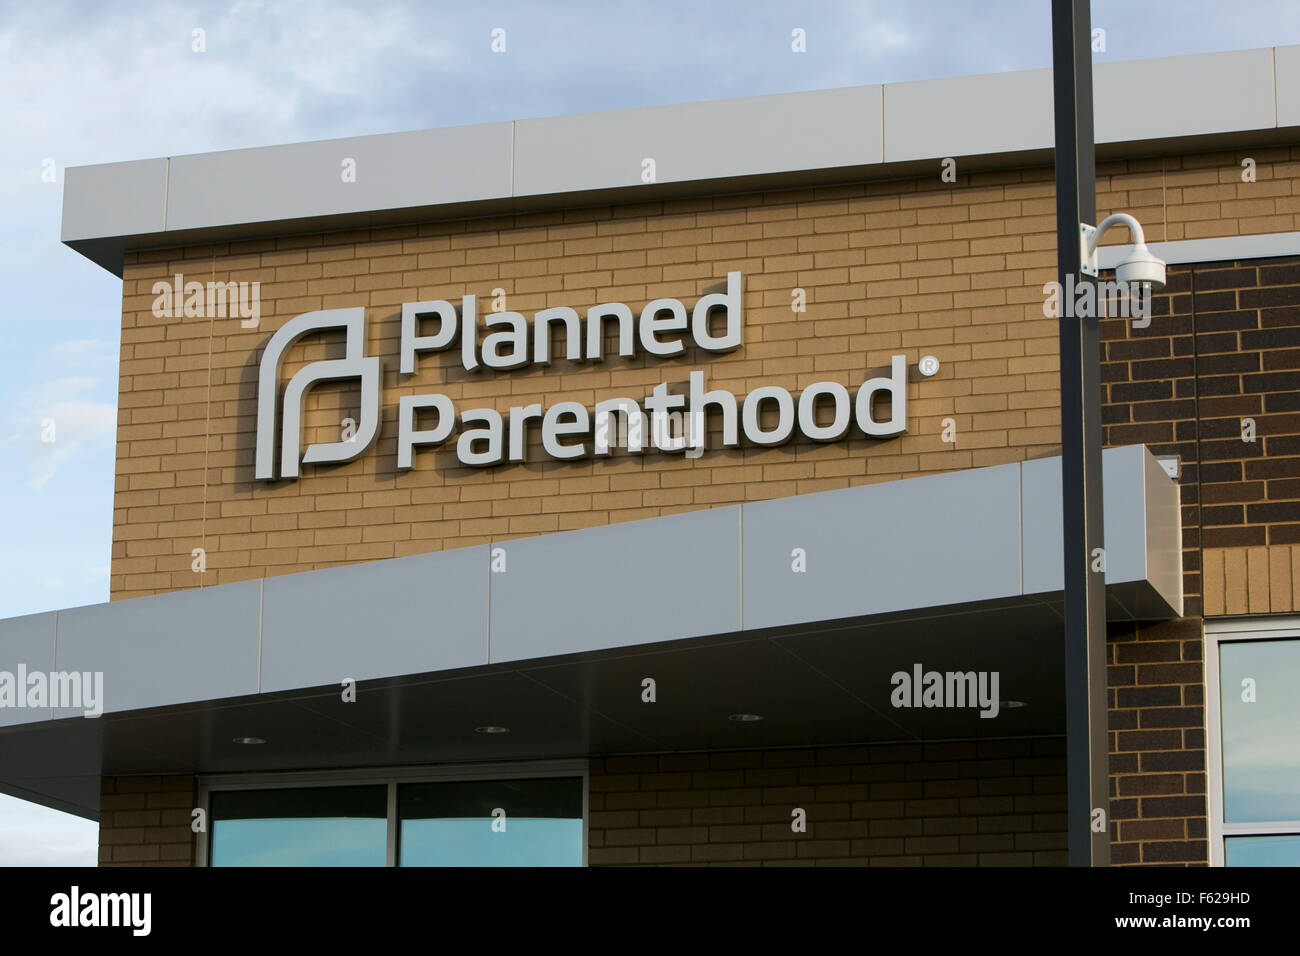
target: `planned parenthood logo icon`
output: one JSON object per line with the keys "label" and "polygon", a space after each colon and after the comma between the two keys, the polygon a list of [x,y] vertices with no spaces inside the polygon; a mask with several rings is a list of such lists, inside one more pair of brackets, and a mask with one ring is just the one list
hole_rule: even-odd
{"label": "planned parenthood logo icon", "polygon": [[[295,317],[273,334],[264,351],[259,370],[255,479],[275,480],[275,446],[277,418],[282,418],[279,478],[298,478],[300,464],[344,462],[358,457],[368,449],[378,435],[381,382],[381,358],[364,356],[365,338],[365,307],[341,309],[316,311]],[[339,442],[311,444],[301,452],[301,413],[304,394],[318,382],[359,378],[361,386],[361,417],[355,435]],[[310,332],[342,328],[346,334],[344,358],[314,362],[301,369],[292,377],[284,391],[282,415],[278,415],[280,373],[284,352],[297,340]]]}

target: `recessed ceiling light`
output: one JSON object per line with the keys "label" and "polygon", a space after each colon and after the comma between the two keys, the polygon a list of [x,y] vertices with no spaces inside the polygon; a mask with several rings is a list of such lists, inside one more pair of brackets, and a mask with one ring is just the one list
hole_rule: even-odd
{"label": "recessed ceiling light", "polygon": [[475,728],[475,733],[486,734],[504,734],[510,732],[509,728],[498,726],[493,726],[489,725]]}
{"label": "recessed ceiling light", "polygon": [[764,720],[763,716],[755,714],[743,713],[730,714],[728,719],[737,722],[754,722]]}
{"label": "recessed ceiling light", "polygon": [[233,738],[233,743],[243,745],[261,745],[266,743],[266,740],[263,738],[251,736]]}
{"label": "recessed ceiling light", "polygon": [[1028,706],[1026,702],[1015,700],[1004,700],[999,702],[999,707],[1006,709],[1014,709]]}

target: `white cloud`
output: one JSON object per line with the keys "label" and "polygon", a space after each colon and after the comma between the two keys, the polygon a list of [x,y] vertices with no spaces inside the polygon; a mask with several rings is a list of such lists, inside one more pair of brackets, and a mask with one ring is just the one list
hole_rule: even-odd
{"label": "white cloud", "polygon": [[[350,135],[379,122],[378,131],[393,124],[385,117],[411,113],[416,103],[385,98],[396,75],[400,83],[412,64],[453,73],[465,70],[467,52],[445,32],[432,32],[414,21],[430,13],[418,7],[352,7],[342,4],[273,5],[245,0],[234,4],[176,8],[156,3],[94,9],[53,3],[9,9],[0,36],[0,81],[7,92],[0,110],[6,145],[0,165],[0,200],[51,201],[57,210],[63,170],[68,166]],[[60,185],[41,182],[41,164],[47,157],[56,160]],[[205,53],[191,50],[193,30],[205,30]]]}
{"label": "white cloud", "polygon": [[81,376],[73,376],[53,380],[24,396],[10,422],[11,434],[5,443],[27,464],[29,488],[36,491],[43,489],[63,465],[75,457],[86,444],[114,440],[117,414],[115,403],[94,400],[86,394],[98,386],[97,379]]}

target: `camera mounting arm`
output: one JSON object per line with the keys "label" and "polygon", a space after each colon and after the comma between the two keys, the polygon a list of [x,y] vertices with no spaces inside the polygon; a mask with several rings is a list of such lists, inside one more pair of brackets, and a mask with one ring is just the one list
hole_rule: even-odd
{"label": "camera mounting arm", "polygon": [[1116,280],[1121,283],[1141,283],[1156,291],[1164,287],[1166,276],[1165,263],[1151,254],[1147,246],[1141,224],[1132,216],[1125,213],[1117,213],[1106,217],[1098,226],[1080,223],[1081,247],[1080,273],[1095,278],[1099,273],[1098,249],[1102,236],[1113,226],[1122,224],[1128,228],[1133,238],[1133,249],[1130,255],[1116,265]]}

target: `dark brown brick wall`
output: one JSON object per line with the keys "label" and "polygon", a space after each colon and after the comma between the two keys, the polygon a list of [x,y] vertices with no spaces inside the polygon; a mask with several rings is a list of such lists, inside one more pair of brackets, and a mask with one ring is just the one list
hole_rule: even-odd
{"label": "dark brown brick wall", "polygon": [[[1300,257],[1170,266],[1166,292],[1156,297],[1150,328],[1135,328],[1124,318],[1102,321],[1105,442],[1109,445],[1147,443],[1156,453],[1181,455],[1187,614],[1200,616],[1202,549],[1300,543]],[[1242,419],[1255,420],[1255,442],[1242,441]]]}
{"label": "dark brown brick wall", "polygon": [[[1300,256],[1282,260],[1261,260],[1196,266],[1191,274],[1195,345],[1196,389],[1200,408],[1199,441],[1202,547],[1209,548],[1300,543]],[[1242,419],[1249,417],[1257,423],[1254,443],[1242,441]]]}
{"label": "dark brown brick wall", "polygon": [[[1202,614],[1204,552],[1209,549],[1290,544],[1300,541],[1300,256],[1171,266],[1166,291],[1156,298],[1150,327],[1137,329],[1125,318],[1102,321],[1105,442],[1110,446],[1145,442],[1158,454],[1180,454],[1186,619],[1152,626],[1111,625],[1109,639],[1110,748],[1112,861],[1118,864],[1206,863],[1208,848]],[[1242,419],[1255,421],[1255,442],[1243,441]]]}
{"label": "dark brown brick wall", "polygon": [[[594,759],[590,773],[589,864],[594,865],[1062,865],[1066,862],[1064,741],[1060,738],[707,753]],[[807,832],[797,833],[790,828],[795,807],[807,812]]]}
{"label": "dark brown brick wall", "polygon": [[1111,864],[1203,864],[1208,863],[1205,726],[1202,621],[1197,617],[1149,625],[1111,624],[1108,643],[1110,808]]}
{"label": "dark brown brick wall", "polygon": [[191,775],[102,777],[100,805],[99,866],[192,866],[195,856],[195,836],[191,829],[192,812],[197,800],[196,779]]}

